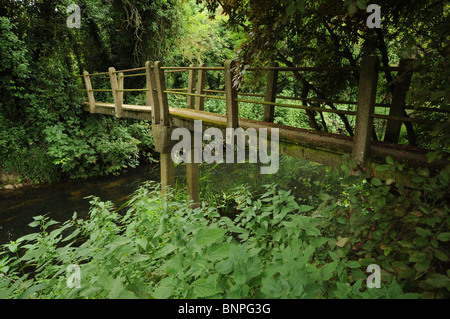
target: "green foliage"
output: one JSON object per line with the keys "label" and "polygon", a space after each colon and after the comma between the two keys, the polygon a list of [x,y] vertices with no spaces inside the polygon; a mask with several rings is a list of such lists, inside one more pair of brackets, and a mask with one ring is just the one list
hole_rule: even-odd
{"label": "green foliage", "polygon": [[66,122],[47,127],[44,131],[48,145],[49,143],[48,153],[53,159],[53,163],[59,166],[61,170],[72,178],[77,178],[107,174],[119,172],[128,167],[137,167],[141,155],[149,162],[153,161],[151,150],[153,142],[149,125],[145,123],[136,123],[129,125],[125,125],[115,119],[104,117],[89,117],[85,122],[75,118]]}
{"label": "green foliage", "polygon": [[[448,273],[449,230],[450,222],[448,200],[448,193],[450,178],[449,167],[433,175],[426,169],[417,170],[413,179],[415,186],[414,190],[403,186],[391,177],[384,181],[372,176],[369,170],[360,170],[361,176],[348,176],[340,179],[343,185],[347,186],[342,197],[322,195],[324,200],[321,206],[322,214],[327,220],[327,234],[337,237],[335,245],[339,246],[339,253],[366,264],[377,263],[383,270],[382,276],[387,279],[393,277],[406,283],[405,290],[421,293],[423,298],[448,298],[450,289]],[[389,172],[392,177],[397,170],[404,170],[403,166],[388,157],[385,165],[377,167],[380,172]],[[352,162],[342,164],[344,175],[352,166]]]}
{"label": "green foliage", "polygon": [[[105,203],[96,198],[92,198],[89,218],[85,220],[78,219],[75,213],[72,219],[61,225],[44,216],[37,216],[30,226],[40,227],[40,231],[3,246],[6,250],[0,260],[0,290],[3,298],[395,298],[418,297],[414,295],[403,294],[401,285],[394,281],[384,284],[382,289],[367,289],[364,285],[365,274],[360,270],[361,264],[344,256],[340,257],[329,246],[330,238],[325,238],[320,228],[322,217],[310,215],[314,207],[297,204],[290,192],[279,190],[273,185],[267,185],[265,193],[254,199],[244,188],[235,192],[235,204],[240,213],[233,219],[220,215],[220,211],[204,202],[200,208],[188,210],[188,203],[178,195],[170,201],[160,199],[158,186],[147,184],[140,188],[122,213],[118,213],[109,202]],[[67,288],[67,267],[72,264],[79,265],[81,273],[81,288]],[[359,269],[359,280],[352,282],[346,280]]]}
{"label": "green foliage", "polygon": [[[97,70],[106,71],[108,67],[129,68],[143,65],[142,61],[162,59],[172,49],[171,43],[180,18],[177,13],[181,5],[175,1],[112,1],[105,3],[95,0],[81,2],[82,18],[81,29],[71,29],[66,26],[68,0],[60,1],[6,1],[0,8],[0,95],[0,168],[7,173],[17,173],[28,179],[40,182],[55,181],[66,175],[75,178],[119,172],[123,168],[137,165],[139,161],[153,162],[151,149],[153,145],[147,125],[131,121],[120,123],[96,117],[97,123],[84,117],[80,104],[86,97],[79,92],[81,81],[72,77],[86,69],[92,72]],[[131,78],[125,83],[135,88],[142,84],[138,78]],[[97,83],[95,78],[93,83],[101,89],[106,83]],[[107,97],[99,93],[95,98]],[[135,98],[131,93],[126,99]]]}
{"label": "green foliage", "polygon": [[45,147],[37,145],[32,145],[28,147],[16,150],[3,157],[4,160],[0,168],[9,173],[18,175],[20,179],[32,181],[33,183],[38,184],[43,182],[49,184],[57,181],[59,177],[57,165],[53,164],[51,158],[47,153],[47,149]]}
{"label": "green foliage", "polygon": [[[2,97],[0,101],[0,112],[8,118],[13,118],[22,115],[20,101],[24,97],[25,91],[25,85],[30,73],[28,61],[26,56],[28,51],[23,42],[19,39],[15,33],[16,25],[10,21],[7,17],[0,16],[0,47],[2,48],[0,52],[0,96]],[[9,105],[14,106],[8,108]]]}

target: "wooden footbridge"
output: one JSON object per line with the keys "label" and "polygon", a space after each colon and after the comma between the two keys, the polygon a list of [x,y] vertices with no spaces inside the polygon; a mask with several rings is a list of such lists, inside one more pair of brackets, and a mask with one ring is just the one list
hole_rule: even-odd
{"label": "wooden footbridge", "polygon": [[[268,72],[265,94],[240,93],[233,84],[234,62],[228,59],[222,67],[209,67],[204,65],[184,67],[164,67],[161,62],[147,62],[144,67],[125,70],[116,70],[112,67],[106,72],[89,74],[86,70],[82,76],[89,101],[83,103],[84,110],[93,113],[112,115],[121,118],[141,119],[151,121],[156,151],[160,153],[161,179],[161,188],[174,185],[174,164],[171,158],[171,151],[174,141],[171,141],[171,131],[177,127],[183,127],[193,131],[194,120],[202,120],[204,130],[210,127],[215,127],[225,131],[226,128],[268,128],[268,136],[272,128],[279,128],[279,149],[281,153],[315,162],[333,166],[342,162],[342,155],[349,154],[361,165],[373,169],[378,165],[384,164],[387,155],[409,167],[424,166],[430,167],[426,156],[427,150],[405,145],[398,145],[401,125],[410,123],[435,124],[439,122],[406,116],[405,97],[410,85],[411,74],[405,67],[405,61],[401,61],[400,67],[380,67],[377,58],[369,56],[363,59],[359,67],[287,67],[247,68],[246,72],[259,71]],[[358,101],[327,100],[314,97],[277,97],[277,80],[279,72],[331,72],[329,71],[352,72],[359,72]],[[273,124],[275,107],[285,107],[302,109],[310,115],[314,112],[333,113],[341,116],[355,116],[354,135],[334,134]],[[393,94],[391,104],[375,104],[378,76],[381,71],[396,71],[398,77]],[[186,164],[188,192],[195,204],[199,202],[199,167],[197,163]],[[254,103],[264,105],[264,121],[255,121],[239,117],[239,103]],[[166,88],[166,73],[188,72],[188,88]],[[225,90],[212,90],[205,87],[207,72],[224,72]],[[224,100],[226,104],[226,114],[217,114],[204,111],[205,99],[215,99]],[[373,119],[386,119],[387,123],[384,142],[373,140]],[[124,104],[124,92],[145,92],[146,100],[145,105],[134,105]],[[146,88],[124,89],[124,82],[127,77],[146,76]],[[187,97],[187,108],[174,108],[169,106],[168,93]],[[109,77],[111,89],[94,89],[90,78],[96,76]],[[328,105],[356,105],[356,111],[335,108],[315,107],[308,106],[305,102],[324,103]],[[96,92],[111,92],[115,103],[105,103],[95,100]],[[389,115],[375,114],[376,107],[389,108]],[[435,167],[442,167],[448,163],[447,158],[432,162]],[[281,100],[302,101],[302,104],[282,103],[276,101]],[[420,108],[421,111],[442,112],[440,109]],[[262,97],[262,100],[246,99],[242,96]],[[403,174],[394,178],[407,182]],[[375,171],[381,179],[383,172]]]}

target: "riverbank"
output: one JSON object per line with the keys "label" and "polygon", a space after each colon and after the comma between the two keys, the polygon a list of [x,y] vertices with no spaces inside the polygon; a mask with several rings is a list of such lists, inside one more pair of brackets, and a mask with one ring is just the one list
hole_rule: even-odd
{"label": "riverbank", "polygon": [[5,191],[11,191],[25,187],[31,187],[35,185],[37,185],[31,181],[24,181],[19,174],[5,173],[0,173],[0,192]]}

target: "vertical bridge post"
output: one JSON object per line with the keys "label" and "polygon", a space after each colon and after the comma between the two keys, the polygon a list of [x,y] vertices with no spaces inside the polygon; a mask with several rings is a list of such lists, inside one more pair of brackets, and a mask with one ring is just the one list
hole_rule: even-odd
{"label": "vertical bridge post", "polygon": [[[277,85],[278,75],[278,70],[272,69],[271,69],[268,74],[266,88],[264,101],[267,102],[276,102]],[[272,123],[274,120],[274,114],[275,106],[271,105],[264,105],[264,122],[268,122]],[[275,66],[279,66],[276,63],[272,65]]]}
{"label": "vertical bridge post", "polygon": [[[188,148],[187,157],[186,170],[187,192],[189,199],[192,201],[191,208],[195,208],[198,207],[200,199],[199,198],[200,189],[199,186],[199,164],[195,162],[195,155],[196,150],[193,144],[189,150]],[[192,138],[192,144],[194,139]]]}
{"label": "vertical bridge post", "polygon": [[360,69],[360,73],[358,97],[355,126],[355,133],[353,139],[353,143],[352,156],[358,164],[362,164],[365,161],[369,154],[372,135],[373,120],[372,116],[374,109],[378,76],[377,72],[378,62],[378,58],[375,56],[367,56],[362,58]]}
{"label": "vertical bridge post", "polygon": [[122,107],[124,100],[124,77],[124,73],[120,72],[117,76],[118,76],[118,86],[119,90],[118,91],[118,95],[121,107]]}
{"label": "vertical bridge post", "polygon": [[[194,69],[190,69],[189,72],[188,78],[188,82],[187,93],[189,94],[193,94],[195,93],[195,89],[196,77],[197,71]],[[195,96],[189,95],[188,94],[187,101],[187,108],[192,109],[196,108],[195,107]],[[189,66],[192,68],[195,66],[192,64]]]}
{"label": "vertical bridge post", "polygon": [[122,101],[121,97],[123,97],[123,91],[118,91],[120,90],[118,81],[115,68],[114,67],[110,67],[109,69],[109,73],[114,101],[115,109],[115,115],[118,119],[122,117]]}
{"label": "vertical bridge post", "polygon": [[146,105],[152,107],[151,115],[152,119],[152,124],[155,125],[160,123],[160,109],[158,96],[156,84],[156,79],[154,71],[154,62],[147,61],[145,65],[146,69],[146,80],[147,84],[146,99]]}
{"label": "vertical bridge post", "polygon": [[[186,166],[186,171],[187,193],[189,198],[192,202],[191,208],[195,208],[198,207],[199,201],[199,164],[195,162],[196,156],[194,155],[197,150],[194,147],[194,134],[193,132],[191,139],[192,143],[191,147],[187,150],[186,159],[187,159]],[[188,85],[188,93],[194,94],[197,90],[197,94],[202,94],[204,87],[204,70],[199,70],[198,84],[196,90],[197,71],[196,69],[189,70]],[[199,97],[192,96],[188,96],[188,100],[187,107],[191,109],[195,109],[199,110]],[[195,67],[192,63],[189,67]],[[201,85],[203,80],[203,86]],[[194,130],[195,132],[195,124],[194,126]]]}
{"label": "vertical bridge post", "polygon": [[[392,116],[396,116],[400,117],[404,115],[405,101],[406,95],[410,85],[412,76],[412,72],[400,70],[397,75],[396,82],[394,85],[394,89],[391,104],[389,115]],[[387,123],[384,140],[385,142],[398,143],[402,122],[395,120],[388,120]],[[413,59],[401,59],[399,65],[400,69],[405,69],[412,60]]]}
{"label": "vertical bridge post", "polygon": [[226,106],[227,124],[227,128],[236,128],[239,126],[238,119],[238,102],[236,101],[237,97],[237,90],[233,83],[233,73],[234,61],[230,60],[226,60],[224,65],[225,73],[225,84]]}
{"label": "vertical bridge post", "polygon": [[[154,110],[159,108],[159,120],[156,115],[152,115],[157,122],[152,123],[152,128],[156,151],[160,153],[160,162],[161,184],[162,195],[165,196],[169,192],[168,188],[173,188],[175,185],[175,168],[171,156],[171,134],[172,130],[170,126],[169,109],[167,95],[164,91],[166,91],[166,84],[161,62],[158,61],[154,63],[153,73],[157,92],[157,105],[155,100],[153,106]],[[150,76],[150,85],[152,81],[152,76]]]}
{"label": "vertical bridge post", "polygon": [[[198,94],[204,94],[204,92],[206,81],[206,70],[202,70],[200,69],[198,73],[197,93]],[[197,96],[195,100],[196,104],[196,109],[202,111],[204,110],[204,104],[205,98],[203,97]],[[202,63],[198,66],[203,67],[207,66],[206,65],[205,63]]]}
{"label": "vertical bridge post", "polygon": [[84,71],[83,73],[83,77],[85,84],[87,92],[88,99],[90,110],[91,113],[95,113],[95,99],[94,94],[92,90],[92,86],[89,74],[87,71]]}

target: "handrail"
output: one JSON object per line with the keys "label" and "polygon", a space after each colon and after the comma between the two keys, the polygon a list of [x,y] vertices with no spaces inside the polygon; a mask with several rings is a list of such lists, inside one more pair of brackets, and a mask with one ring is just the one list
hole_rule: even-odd
{"label": "handrail", "polygon": [[[307,101],[328,103],[341,104],[353,105],[357,105],[358,101],[339,100],[335,100],[316,98],[304,98],[298,97],[280,96],[276,96],[276,99],[294,100]],[[406,106],[405,109],[410,110],[430,112],[445,113],[450,113],[450,110],[446,110],[434,108],[420,107],[415,108],[411,106]],[[238,95],[247,96],[262,97],[266,96],[263,94],[244,93],[238,92]],[[218,90],[204,89],[203,91],[208,93],[212,93],[225,94],[225,90]],[[378,107],[390,108],[392,104],[386,103],[375,103],[375,106]],[[179,89],[170,89],[173,90],[188,90],[185,88],[181,88]],[[257,103],[261,104],[260,102]]]}
{"label": "handrail", "polygon": [[148,89],[146,88],[144,89],[117,89],[114,91],[121,92],[135,92],[148,91]]}
{"label": "handrail", "polygon": [[216,96],[212,95],[208,95],[192,93],[179,92],[177,91],[165,90],[164,93],[168,93],[172,94],[189,96],[200,97],[215,99],[226,100],[226,97]]}
{"label": "handrail", "polygon": [[[138,68],[129,69],[121,70],[117,70],[111,73],[123,73],[128,72],[139,71],[147,69],[144,67],[140,67]],[[105,73],[108,74],[110,73]]]}
{"label": "handrail", "polygon": [[[266,94],[258,94],[252,93],[236,92],[236,97],[232,101],[239,102],[293,108],[329,113],[341,114],[354,116],[358,113],[355,111],[334,109],[322,107],[315,107],[297,104],[282,103],[274,102],[278,99],[283,100],[302,101],[324,103],[329,103],[351,105],[358,105],[358,101],[353,101],[336,99],[332,99],[282,96],[283,95],[273,96],[274,100],[268,102]],[[313,72],[330,71],[361,71],[360,67],[347,66],[315,67],[289,67],[271,66],[269,67],[249,67],[244,70],[250,71],[265,70],[273,72],[284,71],[309,71]],[[164,89],[162,93],[203,98],[223,100],[227,100],[227,97],[208,94],[200,94],[194,92],[207,93],[225,94],[226,90],[199,89],[199,91],[194,87],[189,90],[185,88]],[[163,73],[169,73],[201,70],[202,71],[225,71],[225,67],[191,66],[182,67],[172,66],[159,66]],[[403,116],[394,116],[373,113],[369,115],[373,118],[405,122],[411,122],[427,124],[441,123],[443,121],[407,117]],[[146,73],[128,74],[124,75],[123,72],[133,72],[143,70],[147,70],[145,66],[137,68],[120,70],[114,70],[110,73],[115,74],[123,73],[119,77],[125,78],[125,77],[148,76],[148,70]],[[95,89],[89,88],[87,92],[148,92],[149,88],[139,89],[124,89],[123,86],[114,90],[110,89]],[[419,111],[445,113],[450,113],[450,110],[422,107],[417,107],[405,106],[404,109]],[[394,67],[376,67],[376,71],[405,71],[405,67],[392,66]],[[110,72],[86,73],[75,77],[86,77],[104,75],[109,75]],[[241,98],[237,98],[237,96],[244,96],[266,98],[266,100],[256,100]],[[374,107],[381,107],[390,108],[392,104],[384,103],[375,103]],[[149,67],[153,69],[153,64]]]}
{"label": "handrail", "polygon": [[295,108],[307,110],[331,113],[350,115],[356,115],[356,112],[354,111],[339,110],[329,109],[318,107],[311,107],[295,104],[290,104],[273,102],[265,101],[259,101],[237,98],[239,99],[235,99],[235,101],[240,102],[258,104],[277,106]]}
{"label": "handrail", "polygon": [[123,77],[131,77],[142,76],[146,76],[146,73],[140,73],[136,74],[131,74],[123,75]]}
{"label": "handrail", "polygon": [[403,122],[412,122],[426,124],[434,124],[443,123],[443,121],[437,120],[432,120],[415,118],[407,117],[396,116],[388,115],[376,114],[371,114],[371,115],[373,118],[377,118],[391,120],[395,120]]}
{"label": "handrail", "polygon": [[326,67],[281,67],[273,66],[271,67],[253,67],[245,68],[246,71],[273,70],[278,71],[358,71],[361,69],[358,67],[346,66]]}
{"label": "handrail", "polygon": [[88,91],[95,92],[112,92],[112,89],[91,89]]}
{"label": "handrail", "polygon": [[108,72],[98,72],[100,73],[95,73],[89,74],[77,75],[73,77],[78,77],[93,76],[103,75],[107,75],[110,73]]}
{"label": "handrail", "polygon": [[206,70],[217,71],[221,71],[225,70],[224,67],[209,67],[203,66],[205,67],[198,66],[180,67],[172,67],[168,66],[170,67],[161,67],[161,69],[166,70],[181,70],[185,71],[194,70]]}

